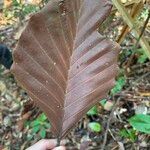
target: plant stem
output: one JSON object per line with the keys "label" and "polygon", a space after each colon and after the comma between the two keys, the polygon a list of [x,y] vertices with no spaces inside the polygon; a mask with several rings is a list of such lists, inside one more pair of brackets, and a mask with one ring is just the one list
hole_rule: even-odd
{"label": "plant stem", "polygon": [[59,136],[57,139],[57,146],[61,146],[60,145],[61,140]]}
{"label": "plant stem", "polygon": [[150,18],[150,11],[149,9],[149,13],[147,18],[142,29],[140,34],[135,45],[135,47],[137,47],[140,40],[143,35],[145,30]]}

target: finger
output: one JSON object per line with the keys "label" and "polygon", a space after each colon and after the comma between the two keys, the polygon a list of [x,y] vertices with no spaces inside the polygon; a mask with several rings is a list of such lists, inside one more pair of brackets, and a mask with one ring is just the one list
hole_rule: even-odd
{"label": "finger", "polygon": [[27,149],[28,150],[40,150],[53,149],[55,146],[56,148],[57,142],[57,140],[53,139],[49,140],[47,139],[43,139],[45,140],[41,140],[32,146]]}
{"label": "finger", "polygon": [[65,150],[67,149],[63,146],[60,146],[53,149],[54,150]]}

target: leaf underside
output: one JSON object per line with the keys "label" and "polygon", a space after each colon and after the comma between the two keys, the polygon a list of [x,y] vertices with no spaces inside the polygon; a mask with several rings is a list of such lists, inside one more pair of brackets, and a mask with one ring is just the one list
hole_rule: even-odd
{"label": "leaf underside", "polygon": [[112,6],[108,0],[51,0],[41,11],[33,15],[29,21],[27,26],[20,38],[17,46],[13,54],[14,62],[11,69],[17,80],[26,90],[30,96],[45,113],[51,122],[52,131],[56,137],[64,137],[68,132],[81,118],[87,111],[101,99],[106,97],[109,90],[114,86],[116,73],[117,73],[117,58],[119,51],[119,45],[104,38],[97,30],[99,26],[106,18],[108,16]]}

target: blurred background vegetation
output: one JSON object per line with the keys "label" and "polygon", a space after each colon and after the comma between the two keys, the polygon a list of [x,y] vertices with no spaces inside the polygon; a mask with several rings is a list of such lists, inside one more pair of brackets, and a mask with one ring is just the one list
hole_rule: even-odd
{"label": "blurred background vegetation", "polygon": [[[116,80],[116,85],[110,92],[107,99],[102,100],[88,112],[67,137],[64,141],[69,148],[79,148],[85,140],[89,141],[89,149],[100,149],[100,147],[107,150],[123,149],[127,150],[150,149],[150,60],[150,24],[149,20],[150,16],[150,4],[149,0],[112,0],[113,6],[111,14],[102,25],[99,30],[103,35],[110,39],[119,43],[122,47],[119,58],[119,68],[120,66],[119,74]],[[23,150],[40,139],[45,138],[52,138],[52,135],[50,131],[50,124],[46,116],[35,106],[34,102],[30,99],[25,91],[18,86],[11,73],[1,65],[0,68],[0,150]],[[41,9],[49,0],[0,0],[0,44],[5,44],[13,51],[20,36],[27,22],[31,15]]]}

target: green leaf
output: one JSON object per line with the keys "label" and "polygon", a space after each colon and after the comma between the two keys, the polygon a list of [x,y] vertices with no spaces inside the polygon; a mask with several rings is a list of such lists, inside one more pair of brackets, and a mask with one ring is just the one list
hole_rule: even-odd
{"label": "green leaf", "polygon": [[38,121],[37,119],[35,120],[31,123],[31,127],[34,127],[40,125],[39,119]]}
{"label": "green leaf", "polygon": [[43,112],[38,118],[39,121],[42,122],[46,120],[47,120],[47,118],[45,114]]}
{"label": "green leaf", "polygon": [[132,129],[122,129],[120,132],[120,134],[121,136],[129,139],[133,142],[135,142],[136,138],[137,140],[136,131]]}
{"label": "green leaf", "polygon": [[136,133],[136,131],[132,129],[128,130],[127,130],[129,135],[129,139],[133,142],[135,142],[137,138]]}
{"label": "green leaf", "polygon": [[41,126],[36,126],[33,128],[33,132],[36,133],[39,131],[40,127]]}
{"label": "green leaf", "polygon": [[97,107],[95,106],[91,108],[87,113],[87,115],[97,115],[98,113]]}
{"label": "green leaf", "polygon": [[88,127],[94,132],[100,132],[102,128],[100,124],[96,122],[92,122],[88,124]]}
{"label": "green leaf", "polygon": [[143,54],[144,55],[141,55],[138,59],[139,64],[140,63],[144,63],[147,59],[148,57],[147,56]]}
{"label": "green leaf", "polygon": [[46,132],[45,128],[42,128],[39,133],[41,137],[41,138],[45,138],[46,136]]}
{"label": "green leaf", "polygon": [[124,76],[120,76],[122,77],[119,77],[114,88],[111,90],[111,92],[113,95],[121,91],[126,82],[126,78]]}
{"label": "green leaf", "polygon": [[25,122],[24,126],[27,127],[31,125],[31,122],[29,121],[25,121]]}
{"label": "green leaf", "polygon": [[131,126],[133,127],[138,131],[144,132],[145,133],[150,134],[150,115],[138,114],[132,117],[128,120]]}
{"label": "green leaf", "polygon": [[128,138],[129,136],[129,135],[126,129],[122,129],[120,132],[120,135],[123,137]]}
{"label": "green leaf", "polygon": [[105,103],[106,105],[107,99],[104,99],[100,101],[100,103],[104,108]]}
{"label": "green leaf", "polygon": [[50,123],[47,123],[47,121],[44,125],[45,128],[50,129],[51,127]]}
{"label": "green leaf", "polygon": [[33,139],[34,135],[30,135],[32,134],[28,135],[27,136],[27,140],[30,141]]}
{"label": "green leaf", "polygon": [[33,5],[24,5],[22,10],[25,16],[26,15],[30,13],[36,12],[37,11],[37,7]]}
{"label": "green leaf", "polygon": [[135,53],[136,52],[138,55],[139,53],[138,62],[139,63],[144,63],[148,58],[148,57],[145,53],[141,47],[140,49],[136,49]]}

